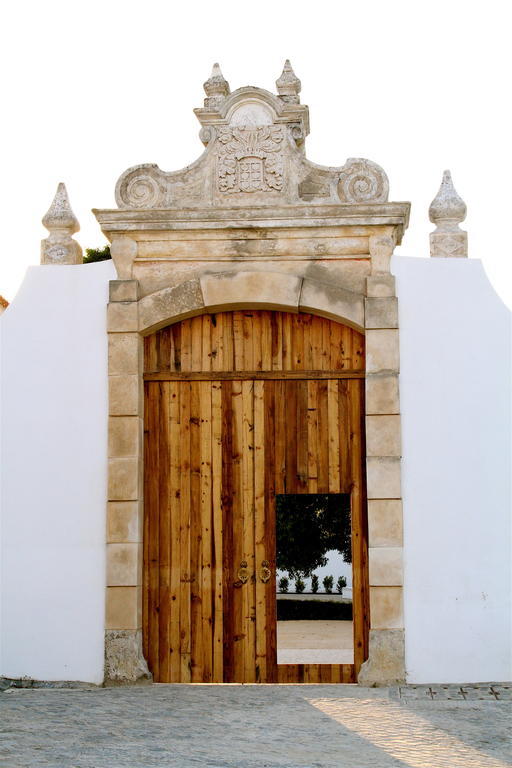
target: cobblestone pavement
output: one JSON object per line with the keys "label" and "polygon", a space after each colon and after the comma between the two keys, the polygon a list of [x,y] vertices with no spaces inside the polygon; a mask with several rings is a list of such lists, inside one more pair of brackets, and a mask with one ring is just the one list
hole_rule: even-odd
{"label": "cobblestone pavement", "polygon": [[512,765],[512,687],[504,685],[454,686],[407,686],[389,689],[368,689],[345,685],[271,686],[199,685],[152,685],[128,688],[10,689],[0,695],[0,766],[10,768],[197,768],[407,768],[503,768]]}

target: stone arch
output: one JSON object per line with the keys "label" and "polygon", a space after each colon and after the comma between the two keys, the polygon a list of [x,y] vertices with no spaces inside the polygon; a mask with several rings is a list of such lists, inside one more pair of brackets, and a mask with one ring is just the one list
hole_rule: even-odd
{"label": "stone arch", "polygon": [[240,309],[267,309],[294,312],[310,312],[345,324],[364,334],[364,297],[360,294],[311,279],[281,272],[245,271],[225,271],[211,273],[150,294],[139,301],[139,319],[138,330],[143,335],[147,335],[165,326],[205,312]]}

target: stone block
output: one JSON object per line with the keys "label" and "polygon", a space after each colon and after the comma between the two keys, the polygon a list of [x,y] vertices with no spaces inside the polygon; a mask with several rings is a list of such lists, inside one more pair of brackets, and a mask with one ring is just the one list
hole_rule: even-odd
{"label": "stone block", "polygon": [[389,274],[390,262],[394,249],[395,243],[393,238],[385,235],[374,235],[369,238],[369,248],[372,266],[372,273],[377,273]]}
{"label": "stone block", "polygon": [[395,288],[395,277],[392,275],[387,275],[384,274],[380,275],[372,275],[367,278],[367,297],[391,297],[395,296],[396,289]]}
{"label": "stone block", "polygon": [[377,499],[368,501],[368,513],[369,545],[371,548],[382,547],[401,547],[403,544],[403,524],[402,501],[398,499]]}
{"label": "stone block", "polygon": [[366,418],[366,448],[367,456],[372,457],[401,457],[401,424],[399,415],[368,415]]}
{"label": "stone block", "polygon": [[112,259],[116,268],[118,277],[122,280],[130,280],[132,276],[133,263],[137,255],[138,247],[137,242],[130,237],[116,234],[112,236],[111,249]]}
{"label": "stone block", "polygon": [[405,646],[403,629],[383,630],[371,629],[369,635],[369,658],[361,667],[358,677],[358,683],[363,686],[396,685],[405,682]]}
{"label": "stone block", "polygon": [[398,301],[396,297],[391,296],[384,298],[378,297],[366,298],[365,303],[365,325],[366,329],[377,329],[398,328]]}
{"label": "stone block", "polygon": [[362,296],[337,286],[305,278],[302,285],[299,303],[299,310],[303,312],[313,311],[317,313],[321,312],[325,316],[338,321],[342,319],[349,325],[363,331],[364,327],[364,308]]}
{"label": "stone block", "polygon": [[391,457],[380,458],[374,457],[367,457],[367,494],[369,499],[401,499],[401,484],[400,459]]}
{"label": "stone block", "polygon": [[134,333],[116,333],[108,335],[109,375],[124,374],[140,374],[141,360],[141,341],[138,334]]}
{"label": "stone block", "polygon": [[398,330],[392,329],[380,329],[366,331],[366,369],[368,373],[377,373],[381,372],[396,373],[399,371],[399,334]]}
{"label": "stone block", "polygon": [[117,375],[109,376],[109,414],[112,416],[124,416],[137,415],[142,412],[142,384],[137,374],[129,374],[127,375]]}
{"label": "stone block", "polygon": [[109,333],[124,332],[138,332],[138,306],[137,302],[111,302],[107,308],[107,330]]}
{"label": "stone block", "polygon": [[163,289],[142,298],[139,303],[139,330],[146,332],[153,331],[168,324],[194,315],[200,314],[204,308],[203,296],[199,280],[195,279],[184,282],[177,286]]}
{"label": "stone block", "polygon": [[135,630],[106,630],[105,635],[105,685],[117,685],[150,682],[151,676],[143,655],[142,644],[142,630]]}
{"label": "stone block", "polygon": [[375,548],[369,547],[369,582],[371,587],[376,586],[402,586],[403,582],[403,551],[402,547],[381,547]]}
{"label": "stone block", "polygon": [[124,458],[134,456],[138,456],[141,450],[142,440],[142,419],[137,416],[115,416],[109,418],[108,443],[108,456],[111,458]]}
{"label": "stone block", "polygon": [[231,310],[248,306],[271,309],[281,309],[297,313],[302,280],[295,276],[277,272],[245,271],[235,272],[231,271],[201,276],[200,280],[205,306],[210,310]]}
{"label": "stone block", "polygon": [[394,374],[368,374],[365,381],[366,389],[366,411],[367,415],[374,414],[399,414],[399,386],[398,375]]}
{"label": "stone block", "polygon": [[370,586],[370,607],[371,629],[398,629],[403,628],[404,624],[403,613],[403,590],[401,586]]}
{"label": "stone block", "polygon": [[107,586],[136,586],[141,584],[142,580],[142,545],[139,543],[128,543],[111,543],[107,544]]}
{"label": "stone block", "polygon": [[136,458],[110,458],[108,462],[108,501],[137,500],[139,493],[139,464],[143,464]]}
{"label": "stone block", "polygon": [[109,302],[134,302],[138,301],[139,295],[139,285],[137,280],[111,280],[109,284]]}
{"label": "stone block", "polygon": [[138,542],[142,541],[142,536],[143,518],[141,505],[139,501],[120,501],[116,502],[108,502],[107,509],[107,543]]}
{"label": "stone block", "polygon": [[112,629],[133,630],[140,629],[142,625],[142,611],[141,588],[137,586],[108,586],[106,590],[106,630]]}

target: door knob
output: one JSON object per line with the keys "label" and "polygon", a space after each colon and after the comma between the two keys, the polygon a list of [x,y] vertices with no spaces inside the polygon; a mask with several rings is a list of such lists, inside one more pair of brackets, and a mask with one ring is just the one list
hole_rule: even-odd
{"label": "door knob", "polygon": [[238,580],[243,584],[247,582],[249,578],[249,573],[247,561],[243,560],[245,561],[241,561],[240,566],[237,573]]}
{"label": "door knob", "polygon": [[269,561],[263,560],[261,565],[260,574],[260,578],[263,583],[267,583],[271,577],[271,571],[269,565]]}

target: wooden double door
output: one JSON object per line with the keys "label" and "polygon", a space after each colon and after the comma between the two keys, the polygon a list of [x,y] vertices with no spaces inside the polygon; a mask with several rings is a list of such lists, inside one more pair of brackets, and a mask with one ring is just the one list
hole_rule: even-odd
{"label": "wooden double door", "polygon": [[[145,492],[143,624],[144,652],[156,682],[353,682],[367,652],[368,602],[364,470],[364,339],[359,333],[331,321],[309,315],[249,310],[206,315],[163,329],[145,340]],[[278,665],[276,643],[276,541],[275,498],[277,494],[346,493],[351,495],[354,625],[354,664]]]}

